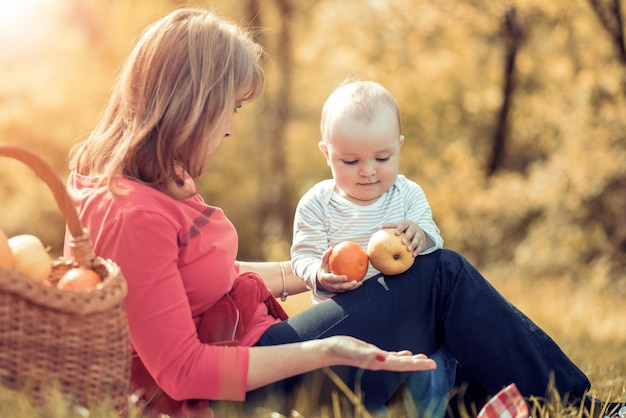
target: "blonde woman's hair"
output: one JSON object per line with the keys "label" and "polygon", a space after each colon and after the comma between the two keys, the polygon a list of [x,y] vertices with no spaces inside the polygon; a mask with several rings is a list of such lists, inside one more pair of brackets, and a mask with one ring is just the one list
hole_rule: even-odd
{"label": "blonde woman's hair", "polygon": [[263,50],[242,28],[207,10],[182,7],[148,27],[139,39],[120,72],[100,122],[86,140],[75,145],[70,154],[69,167],[81,174],[99,177],[115,194],[125,193],[115,186],[115,177],[122,176],[150,185],[178,198],[182,198],[179,186],[182,182],[181,168],[195,179],[202,174],[219,143],[226,133],[234,111],[239,104],[256,99],[262,92],[264,85],[264,74],[260,62]]}
{"label": "blonde woman's hair", "polygon": [[365,122],[371,122],[376,116],[378,111],[385,110],[389,111],[396,116],[398,124],[398,135],[400,132],[400,112],[398,103],[394,96],[385,88],[380,84],[374,81],[360,80],[352,78],[348,78],[341,83],[331,94],[326,100],[322,109],[320,129],[324,141],[328,140],[335,123],[340,120],[348,118]]}

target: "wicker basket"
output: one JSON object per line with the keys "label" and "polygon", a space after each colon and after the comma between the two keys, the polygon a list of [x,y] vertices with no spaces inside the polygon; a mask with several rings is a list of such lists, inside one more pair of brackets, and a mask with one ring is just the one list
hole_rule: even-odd
{"label": "wicker basket", "polygon": [[116,263],[95,256],[89,236],[79,220],[78,215],[63,183],[46,162],[34,153],[15,146],[0,145],[0,155],[18,160],[30,167],[49,187],[66,221],[71,238],[72,258],[54,260],[50,280],[54,285],[69,268],[80,266],[92,268],[103,278],[103,286],[87,291],[67,291],[35,281],[15,271],[0,268],[0,384],[12,389],[26,391],[36,404],[45,404],[48,388],[57,387],[73,402],[86,407],[108,400],[117,411],[127,406],[130,377],[131,349],[123,301],[127,290],[126,283]]}

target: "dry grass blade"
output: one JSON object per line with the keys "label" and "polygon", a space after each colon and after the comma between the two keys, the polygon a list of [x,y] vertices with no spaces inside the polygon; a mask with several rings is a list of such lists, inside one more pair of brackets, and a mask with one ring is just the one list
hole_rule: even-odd
{"label": "dry grass blade", "polygon": [[371,414],[365,409],[361,401],[361,396],[351,391],[350,389],[336,373],[330,368],[327,367],[322,370],[342,392],[346,397],[354,406],[356,410],[355,415],[358,417],[373,418]]}

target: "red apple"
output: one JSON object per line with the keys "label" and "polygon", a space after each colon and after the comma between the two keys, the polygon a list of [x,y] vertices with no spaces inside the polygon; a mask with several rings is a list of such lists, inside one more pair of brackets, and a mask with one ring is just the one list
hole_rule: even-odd
{"label": "red apple", "polygon": [[338,275],[346,275],[349,281],[361,281],[366,274],[369,266],[368,256],[364,248],[358,243],[350,241],[343,241],[334,247],[329,259],[329,271]]}

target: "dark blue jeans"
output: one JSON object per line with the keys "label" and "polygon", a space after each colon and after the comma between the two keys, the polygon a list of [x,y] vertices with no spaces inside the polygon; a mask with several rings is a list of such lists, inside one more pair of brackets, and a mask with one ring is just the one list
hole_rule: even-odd
{"label": "dark blue jeans", "polygon": [[[405,350],[432,355],[443,345],[458,362],[464,376],[470,376],[473,385],[479,385],[483,393],[492,395],[511,383],[515,383],[524,396],[545,396],[551,375],[554,379],[554,386],[563,398],[574,402],[581,399],[590,386],[588,379],[568,358],[551,338],[503,297],[465,258],[450,250],[441,250],[430,254],[417,257],[411,269],[400,275],[368,280],[357,290],[337,295],[298,314],[288,320],[270,327],[260,340],[258,345],[272,345],[327,337],[334,335],[349,335],[369,342],[387,350]],[[386,402],[408,376],[404,373],[381,371],[360,371],[347,367],[334,368],[352,388],[358,378],[364,397],[364,405],[371,410],[376,410]],[[474,399],[479,408],[485,399]]]}

